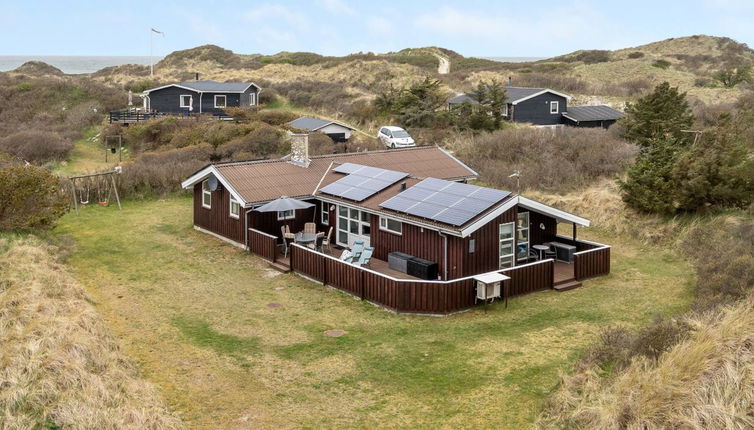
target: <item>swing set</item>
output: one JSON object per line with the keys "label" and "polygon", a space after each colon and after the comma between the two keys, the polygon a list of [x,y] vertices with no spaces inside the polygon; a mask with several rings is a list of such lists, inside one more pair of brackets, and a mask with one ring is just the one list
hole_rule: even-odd
{"label": "swing set", "polygon": [[97,203],[101,206],[107,206],[110,204],[113,192],[119,209],[122,209],[114,175],[121,173],[119,165],[112,171],[69,177],[72,185],[72,195],[74,207],[78,216],[79,212],[79,205],[82,207],[90,203],[91,199],[95,198]]}

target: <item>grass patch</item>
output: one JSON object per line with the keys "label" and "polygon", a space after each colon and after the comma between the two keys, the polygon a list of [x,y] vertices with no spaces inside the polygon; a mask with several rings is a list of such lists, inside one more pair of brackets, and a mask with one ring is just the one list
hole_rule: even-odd
{"label": "grass patch", "polygon": [[[82,138],[76,141],[67,161],[56,163],[52,166],[54,171],[60,175],[69,176],[107,170],[109,170],[120,163],[118,154],[107,153],[107,161],[105,161],[105,147],[101,144],[98,136],[102,129],[100,126],[87,128],[84,132]],[[123,162],[127,161],[130,157],[130,152],[124,147]]]}
{"label": "grass patch", "polygon": [[[157,200],[125,201],[121,212],[115,207],[85,207],[79,216],[67,214],[53,233],[75,238],[76,250],[68,260],[127,353],[136,361],[146,378],[158,385],[169,403],[192,428],[225,428],[238,426],[239,420],[253,427],[486,427],[529,428],[548,393],[587,345],[594,341],[602,327],[617,324],[636,326],[649,322],[654,315],[675,313],[688,307],[693,274],[686,263],[664,248],[643,245],[637,240],[590,229],[580,231],[580,237],[612,244],[613,273],[585,282],[584,287],[566,293],[544,292],[512,299],[507,310],[501,303],[444,318],[396,315],[294,275],[272,272],[265,263],[223,242],[193,230],[191,197],[176,196]],[[345,335],[334,339],[323,334],[332,328],[346,331]],[[266,306],[274,301],[281,307]]]}
{"label": "grass patch", "polygon": [[198,346],[205,348],[209,348],[221,354],[236,357],[241,357],[258,353],[260,349],[259,340],[253,337],[241,337],[220,333],[210,327],[209,323],[203,320],[197,318],[180,315],[173,318],[174,324],[190,341]]}

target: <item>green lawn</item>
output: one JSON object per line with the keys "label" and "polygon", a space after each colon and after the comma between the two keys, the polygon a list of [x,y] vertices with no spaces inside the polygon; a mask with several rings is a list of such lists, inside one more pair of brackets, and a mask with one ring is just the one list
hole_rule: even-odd
{"label": "green lawn", "polygon": [[[191,199],[183,196],[158,200],[125,202],[123,212],[114,207],[86,207],[80,217],[70,213],[61,222],[55,234],[75,237],[76,249],[69,262],[128,355],[132,357],[147,378],[158,386],[169,405],[194,428],[402,427],[529,428],[543,400],[557,384],[559,373],[566,370],[603,327],[620,323],[632,325],[644,324],[655,315],[674,313],[686,308],[691,296],[692,272],[687,264],[666,250],[646,247],[630,239],[614,237],[589,228],[579,232],[582,237],[613,244],[613,274],[586,282],[582,288],[565,293],[543,292],[511,300],[507,310],[497,304],[448,317],[400,316],[290,274],[283,275],[268,269],[264,262],[212,237],[191,229]],[[323,335],[329,329],[345,330],[345,336],[334,338]]]}
{"label": "green lawn", "polygon": [[[81,139],[74,142],[74,147],[67,161],[55,164],[52,169],[60,175],[67,176],[111,170],[115,166],[121,163],[119,160],[119,154],[107,153],[107,161],[105,161],[105,148],[100,142],[98,135],[102,130],[102,127],[91,127],[84,131],[84,135]],[[130,158],[130,151],[125,147],[123,155],[123,163]]]}

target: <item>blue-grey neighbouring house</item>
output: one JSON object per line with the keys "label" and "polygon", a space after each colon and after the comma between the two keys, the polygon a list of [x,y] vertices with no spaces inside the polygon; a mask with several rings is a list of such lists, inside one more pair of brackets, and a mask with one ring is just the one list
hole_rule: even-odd
{"label": "blue-grey neighbouring house", "polygon": [[[545,88],[528,88],[505,86],[507,96],[503,114],[509,121],[539,125],[555,125],[562,124],[561,113],[567,111],[570,96]],[[466,103],[473,105],[478,104],[472,94],[461,94],[448,100],[449,109],[455,109]]]}
{"label": "blue-grey neighbouring house", "polygon": [[310,117],[301,117],[288,123],[289,126],[296,129],[308,131],[316,131],[325,134],[336,142],[342,142],[346,141],[350,138],[351,132],[356,129],[340,122],[324,120]]}
{"label": "blue-grey neighbouring house", "polygon": [[567,112],[563,112],[564,124],[582,127],[598,127],[607,128],[621,118],[625,116],[625,114],[617,110],[605,105],[596,105],[592,106],[575,106],[569,107]]}
{"label": "blue-grey neighbouring house", "polygon": [[254,83],[238,82],[220,82],[209,80],[198,80],[166,85],[144,91],[141,96],[144,101],[144,111],[173,114],[202,113],[217,115],[224,115],[224,108],[232,107],[257,106],[261,88]]}

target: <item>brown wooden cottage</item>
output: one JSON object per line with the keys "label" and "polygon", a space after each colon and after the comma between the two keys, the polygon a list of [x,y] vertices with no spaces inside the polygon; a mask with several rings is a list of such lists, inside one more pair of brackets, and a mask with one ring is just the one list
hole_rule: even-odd
{"label": "brown wooden cottage", "polygon": [[[394,150],[348,153],[308,157],[306,135],[296,135],[293,142],[294,154],[279,159],[211,164],[192,175],[181,185],[194,190],[194,225],[196,229],[211,234],[310,278],[398,311],[441,314],[462,310],[476,304],[477,275],[494,272],[505,275],[502,295],[506,297],[550,288],[563,289],[578,287],[581,279],[609,273],[610,247],[577,239],[577,226],[590,226],[588,220],[516,194],[469,184],[478,174],[440,147],[428,146]],[[288,225],[292,232],[300,231],[310,222],[316,223],[317,231],[332,232],[329,238],[336,249],[319,252],[303,246],[292,245],[289,252],[284,254],[281,227]],[[390,254],[395,252],[437,264],[438,279],[419,279],[391,269],[387,263]],[[358,267],[338,260],[340,249],[351,248],[356,240],[374,248],[374,258],[368,267]],[[312,203],[313,207],[304,210],[264,213],[253,209],[285,195]],[[570,224],[570,238],[557,235],[558,222]]]}

